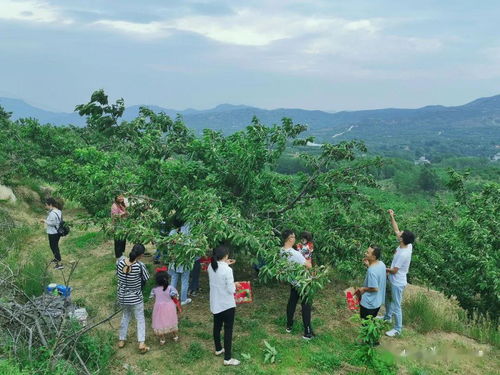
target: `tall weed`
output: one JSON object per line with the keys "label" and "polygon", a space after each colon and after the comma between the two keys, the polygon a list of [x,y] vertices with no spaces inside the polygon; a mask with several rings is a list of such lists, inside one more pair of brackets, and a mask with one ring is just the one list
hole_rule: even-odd
{"label": "tall weed", "polygon": [[419,294],[411,298],[406,300],[404,304],[404,320],[418,332],[422,334],[437,330],[456,333],[470,337],[484,343],[488,343],[498,348],[500,347],[500,335],[499,328],[494,319],[474,313],[470,316],[462,309],[458,307],[450,308],[445,308],[439,304],[433,303],[427,295],[423,294]]}
{"label": "tall weed", "polygon": [[33,252],[30,260],[23,268],[19,275],[18,284],[27,296],[31,297],[40,295],[44,292],[44,288],[49,282],[49,278],[47,273],[46,260],[44,256],[39,252]]}

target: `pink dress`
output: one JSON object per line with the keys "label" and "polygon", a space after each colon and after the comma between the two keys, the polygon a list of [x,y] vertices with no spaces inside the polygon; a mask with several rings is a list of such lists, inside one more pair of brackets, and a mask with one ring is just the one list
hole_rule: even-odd
{"label": "pink dress", "polygon": [[164,291],[162,286],[156,286],[151,292],[151,296],[154,296],[155,300],[152,317],[152,326],[153,330],[156,335],[163,335],[169,333],[178,331],[178,322],[176,306],[171,297],[172,296],[177,296],[178,294],[177,290],[171,286],[170,286]]}

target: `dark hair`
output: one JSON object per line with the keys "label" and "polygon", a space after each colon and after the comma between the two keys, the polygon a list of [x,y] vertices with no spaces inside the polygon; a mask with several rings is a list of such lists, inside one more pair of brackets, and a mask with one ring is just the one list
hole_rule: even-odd
{"label": "dark hair", "polygon": [[291,235],[294,234],[294,231],[289,229],[285,230],[281,233],[282,239],[283,245]]}
{"label": "dark hair", "polygon": [[176,216],[172,219],[172,224],[175,229],[177,229],[183,226],[184,224],[180,217]]}
{"label": "dark hair", "polygon": [[218,268],[218,263],[216,262],[222,259],[227,255],[229,254],[229,250],[227,246],[221,245],[220,245],[215,248],[214,248],[211,261],[211,266],[214,272],[216,272]]}
{"label": "dark hair", "polygon": [[412,244],[415,240],[415,236],[411,231],[405,230],[402,233],[401,238],[402,240],[405,245]]}
{"label": "dark hair", "polygon": [[303,231],[300,236],[302,240],[303,239],[306,239],[308,243],[309,242],[312,242],[313,238],[312,234],[311,232]]}
{"label": "dark hair", "polygon": [[139,256],[144,254],[145,253],[145,249],[144,245],[140,244],[134,244],[134,245],[130,253],[129,258],[131,262],[134,262]]}
{"label": "dark hair", "polygon": [[[120,195],[116,195],[114,199],[114,203],[118,204],[119,205],[125,205],[125,198],[124,195],[122,194],[118,194]],[[124,200],[123,202],[118,202],[118,198],[123,196]]]}
{"label": "dark hair", "polygon": [[373,250],[373,255],[377,258],[375,259],[379,260],[381,256],[381,248],[379,246],[375,245],[370,245],[370,249],[371,247]]}
{"label": "dark hair", "polygon": [[155,278],[157,286],[162,286],[164,291],[168,288],[169,284],[168,273],[164,271],[156,273],[156,274]]}
{"label": "dark hair", "polygon": [[63,205],[61,201],[56,199],[52,197],[50,197],[45,200],[45,202],[46,204],[57,208],[58,209],[62,210]]}

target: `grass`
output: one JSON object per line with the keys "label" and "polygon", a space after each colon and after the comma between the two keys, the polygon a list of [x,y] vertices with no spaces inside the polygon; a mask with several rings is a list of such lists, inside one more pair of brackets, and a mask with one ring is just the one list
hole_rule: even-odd
{"label": "grass", "polygon": [[105,240],[104,236],[102,232],[89,232],[81,235],[75,236],[70,236],[67,241],[67,251],[70,253],[77,253],[79,249],[94,248],[100,246]]}
{"label": "grass", "polygon": [[405,299],[404,304],[404,309],[405,319],[419,334],[426,334],[433,331],[453,332],[478,340],[479,342],[491,344],[498,349],[500,346],[500,334],[498,326],[494,324],[493,320],[482,317],[476,314],[469,318],[465,311],[459,308],[456,303],[435,292],[430,292],[426,294],[421,291],[420,293],[412,295]]}
{"label": "grass", "polygon": [[24,266],[23,271],[19,275],[17,283],[26,294],[29,297],[35,297],[44,293],[44,286],[49,284],[49,279],[47,271],[46,258],[39,252],[33,252],[33,253],[27,264]]}
{"label": "grass", "polygon": [[317,352],[312,352],[309,358],[309,367],[316,370],[324,372],[329,372],[333,373],[333,372],[341,367],[342,362],[336,354],[323,351],[319,351]]}
{"label": "grass", "polygon": [[[203,272],[200,280],[203,290],[190,304],[185,306],[179,320],[179,342],[168,341],[164,346],[160,346],[150,327],[150,318],[147,318],[147,343],[152,350],[142,357],[137,350],[134,321],[129,328],[129,340],[125,348],[117,351],[97,350],[100,343],[114,343],[120,319],[119,315],[98,329],[95,340],[86,344],[93,348],[87,355],[95,354],[108,363],[111,374],[162,374],[166,373],[195,374],[205,373],[210,374],[359,374],[365,370],[354,361],[358,326],[349,319],[352,314],[346,309],[342,293],[346,283],[333,281],[315,300],[313,306],[313,326],[318,336],[308,343],[301,339],[302,327],[298,305],[292,334],[285,333],[285,311],[289,290],[287,285],[254,283],[254,303],[237,306],[233,345],[234,356],[242,361],[241,366],[230,368],[222,366],[222,359],[213,356],[212,317],[209,310],[207,274]],[[440,299],[436,303],[435,294],[428,295],[423,287],[405,295],[405,320],[407,327],[402,338],[394,339],[383,338],[381,346],[377,350],[385,363],[394,362],[402,373],[435,375],[448,373],[491,374],[500,366],[497,349],[449,332],[460,331],[455,324],[461,317],[450,319],[450,311],[455,311],[453,306],[443,309],[444,297],[436,292]],[[63,261],[79,260],[79,265],[73,277],[73,299],[88,310],[92,321],[105,317],[115,310],[116,290],[115,263],[112,242],[95,230],[86,232],[74,228],[68,237],[60,241]],[[25,260],[39,258],[50,260],[50,251],[44,234],[40,227],[30,226],[16,243],[12,259],[24,264],[30,264]],[[472,338],[491,335],[484,324],[476,320],[465,325],[461,332]],[[439,360],[422,360],[417,353],[435,345],[439,353],[451,352],[458,353],[454,360],[439,356]],[[276,363],[264,363],[265,339],[277,350]],[[236,280],[251,280],[252,275],[248,268],[240,267],[234,271]],[[49,281],[62,282],[62,272],[49,269]],[[146,304],[146,316],[150,316],[152,304],[149,300]],[[399,354],[404,348],[411,354],[402,360]],[[482,359],[474,355],[481,349],[486,353]],[[377,371],[370,369],[367,374],[383,373],[382,368]],[[427,301],[419,295],[427,296]],[[242,353],[249,355],[244,359]]]}

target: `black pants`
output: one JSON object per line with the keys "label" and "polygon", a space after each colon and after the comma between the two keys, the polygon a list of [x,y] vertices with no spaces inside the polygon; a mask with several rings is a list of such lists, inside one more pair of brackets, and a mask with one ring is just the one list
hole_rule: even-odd
{"label": "black pants", "polygon": [[192,268],[190,275],[191,279],[189,286],[189,290],[192,291],[198,291],[199,287],[199,281],[201,269],[201,264],[199,259],[194,262],[193,270]]}
{"label": "black pants", "polygon": [[[292,285],[290,295],[287,306],[287,327],[293,327],[293,319],[296,308],[297,303],[300,298],[299,293]],[[311,305],[301,300],[302,313],[302,317],[304,328],[304,335],[312,334],[311,321]]]}
{"label": "black pants", "polygon": [[60,234],[56,233],[57,234],[48,234],[49,245],[53,254],[54,258],[55,259],[59,262],[61,261],[61,257],[59,247]]}
{"label": "black pants", "polygon": [[377,315],[379,311],[380,307],[379,307],[375,309],[368,309],[360,305],[360,315],[361,319],[368,319],[366,318],[370,315],[375,318]]}
{"label": "black pants", "polygon": [[231,308],[217,314],[213,314],[214,320],[213,331],[213,335],[215,346],[216,351],[222,350],[220,333],[223,325],[224,325],[224,359],[227,360],[231,359],[232,339],[233,326],[234,322],[235,314],[235,308]]}
{"label": "black pants", "polygon": [[114,246],[115,256],[116,258],[120,258],[123,254],[125,252],[126,244],[126,239],[119,239],[115,238],[114,241]]}

